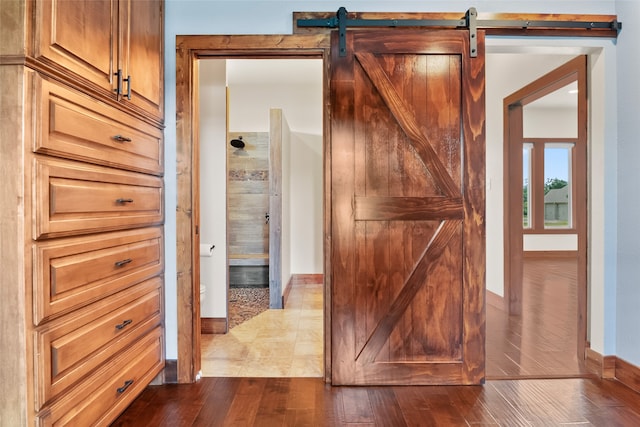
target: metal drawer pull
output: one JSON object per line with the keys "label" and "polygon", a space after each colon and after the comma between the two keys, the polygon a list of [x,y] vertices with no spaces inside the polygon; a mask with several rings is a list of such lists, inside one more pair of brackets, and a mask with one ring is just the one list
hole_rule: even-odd
{"label": "metal drawer pull", "polygon": [[116,203],[121,204],[129,203],[133,203],[134,200],[130,198],[126,199],[122,198],[118,198],[117,200],[116,198]]}
{"label": "metal drawer pull", "polygon": [[122,92],[122,70],[118,69],[116,73],[113,74],[117,77],[116,78],[117,85],[116,89],[112,89],[116,94],[118,96],[118,100]]}
{"label": "metal drawer pull", "polygon": [[121,267],[132,262],[132,259],[126,259],[122,260],[115,262],[115,266],[117,267]]}
{"label": "metal drawer pull", "polygon": [[124,320],[121,324],[117,324],[115,327],[116,329],[121,330],[125,328],[125,327],[133,322],[132,319],[126,319],[128,320]]}
{"label": "metal drawer pull", "polygon": [[119,142],[131,142],[132,140],[131,138],[120,135],[116,135],[111,138]]}
{"label": "metal drawer pull", "polygon": [[132,385],[134,382],[134,380],[129,380],[125,381],[123,386],[118,388],[117,389],[118,394],[121,394],[126,391],[128,387]]}
{"label": "metal drawer pull", "polygon": [[126,79],[123,79],[124,82],[127,82],[127,93],[123,95],[129,100],[131,100],[131,77],[129,74]]}

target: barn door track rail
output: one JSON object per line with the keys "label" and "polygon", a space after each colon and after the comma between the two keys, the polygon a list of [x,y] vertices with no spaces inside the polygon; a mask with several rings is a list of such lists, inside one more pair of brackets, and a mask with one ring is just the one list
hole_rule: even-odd
{"label": "barn door track rail", "polygon": [[[469,29],[470,42],[470,57],[477,57],[477,29],[483,29],[488,30],[487,34],[512,34],[527,35],[527,30],[533,30],[530,35],[549,35],[556,36],[568,34],[566,30],[586,31],[580,36],[616,37],[622,27],[622,23],[615,18],[608,20],[590,20],[590,15],[513,15],[515,19],[478,19],[478,12],[473,6],[461,17],[457,19],[374,19],[357,17],[361,14],[349,14],[345,7],[340,7],[335,16],[325,18],[297,19],[295,24],[300,28],[317,27],[333,29],[338,27],[339,33],[339,56],[346,56],[346,31],[348,27],[356,28],[375,27],[406,27],[419,28],[423,27],[440,28]],[[526,17],[551,17],[554,19],[526,19]],[[576,35],[574,31],[569,35]],[[601,18],[600,15],[593,18]]]}

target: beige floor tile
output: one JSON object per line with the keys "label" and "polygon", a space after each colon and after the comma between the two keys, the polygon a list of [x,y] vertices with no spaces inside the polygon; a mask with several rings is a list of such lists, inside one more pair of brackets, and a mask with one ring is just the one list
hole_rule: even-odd
{"label": "beige floor tile", "polygon": [[226,362],[217,359],[215,360],[202,360],[201,365],[202,376],[207,377],[234,377],[239,376],[242,366],[241,362],[234,361]]}
{"label": "beige floor tile", "polygon": [[298,357],[294,358],[291,366],[290,373],[291,377],[321,377],[323,374],[323,360],[321,356],[312,356],[308,357]]}
{"label": "beige floor tile", "polygon": [[245,364],[241,369],[239,373],[240,376],[251,377],[289,377],[292,363],[292,359],[286,359],[268,358],[266,359],[260,359],[250,364]]}
{"label": "beige floor tile", "polygon": [[321,356],[323,350],[321,342],[313,341],[296,341],[294,351],[294,356]]}
{"label": "beige floor tile", "polygon": [[302,377],[321,377],[323,373],[323,286],[319,284],[295,285],[290,292],[287,305],[284,310],[268,310],[232,329],[227,334],[213,335],[202,335],[202,376],[287,377],[291,376]]}

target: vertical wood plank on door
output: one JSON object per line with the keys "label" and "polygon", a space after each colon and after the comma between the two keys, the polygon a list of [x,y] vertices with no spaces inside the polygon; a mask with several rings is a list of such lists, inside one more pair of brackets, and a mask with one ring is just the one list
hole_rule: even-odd
{"label": "vertical wood plank on door", "polygon": [[[484,382],[485,374],[485,343],[486,333],[485,296],[486,288],[485,207],[485,170],[486,166],[485,151],[486,144],[485,111],[485,32],[479,31],[477,37],[477,56],[469,65],[470,69],[462,81],[462,113],[468,119],[463,121],[463,158],[468,160],[463,169],[463,197],[464,202],[463,243],[464,262],[463,279],[463,328],[466,336],[462,354],[473,355],[465,366],[464,378],[467,383],[475,383]],[[462,56],[470,54],[468,45],[466,45]]]}
{"label": "vertical wood plank on door", "polygon": [[[355,370],[355,360],[343,357],[349,354],[355,346],[354,326],[355,315],[351,308],[354,295],[353,290],[337,292],[336,287],[344,280],[353,280],[356,275],[356,262],[350,255],[354,247],[354,228],[352,224],[353,213],[353,190],[355,186],[353,137],[354,133],[353,109],[355,92],[353,79],[349,76],[349,70],[353,65],[353,59],[338,61],[338,52],[334,49],[331,53],[332,71],[332,86],[330,102],[333,107],[331,128],[332,142],[331,160],[332,166],[331,174],[332,236],[331,258],[332,268],[331,276],[332,290],[332,341],[332,385],[340,385],[339,378],[346,378],[352,375]],[[348,33],[347,48],[352,48],[352,38]],[[337,40],[337,33],[332,33],[332,39]],[[342,363],[335,363],[340,359]]]}

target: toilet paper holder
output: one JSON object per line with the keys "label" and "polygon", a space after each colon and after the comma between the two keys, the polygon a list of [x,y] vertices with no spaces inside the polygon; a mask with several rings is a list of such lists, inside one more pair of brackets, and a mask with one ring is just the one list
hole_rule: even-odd
{"label": "toilet paper holder", "polygon": [[200,256],[203,257],[211,257],[215,246],[214,244],[206,243],[204,244],[200,244]]}

